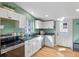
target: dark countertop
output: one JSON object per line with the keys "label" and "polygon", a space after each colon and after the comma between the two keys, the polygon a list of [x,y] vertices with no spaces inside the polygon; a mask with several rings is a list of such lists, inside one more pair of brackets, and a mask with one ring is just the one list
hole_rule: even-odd
{"label": "dark countertop", "polygon": [[25,41],[19,37],[21,36],[2,36],[1,38],[0,36],[1,40],[1,49],[3,49],[11,46],[16,45]]}
{"label": "dark countertop", "polygon": [[[24,40],[26,41],[36,37],[41,36],[39,33],[35,33],[30,35],[25,35],[25,39]],[[46,33],[43,35],[55,35],[55,33]]]}
{"label": "dark countertop", "polygon": [[[55,35],[55,33],[46,33],[43,35]],[[40,35],[40,33],[34,33],[34,35]]]}

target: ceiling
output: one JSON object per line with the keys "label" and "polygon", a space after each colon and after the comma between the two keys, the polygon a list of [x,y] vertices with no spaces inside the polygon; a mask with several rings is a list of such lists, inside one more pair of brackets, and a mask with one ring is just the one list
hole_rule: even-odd
{"label": "ceiling", "polygon": [[79,3],[77,2],[15,2],[16,4],[20,6],[24,9],[30,13],[34,16],[38,18],[41,18],[45,20],[55,19],[63,17],[74,18],[79,18],[79,12],[77,12],[74,10],[79,8]]}

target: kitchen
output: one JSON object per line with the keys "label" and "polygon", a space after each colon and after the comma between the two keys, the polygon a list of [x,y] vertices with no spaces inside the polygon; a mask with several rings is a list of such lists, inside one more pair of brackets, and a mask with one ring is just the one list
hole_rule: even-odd
{"label": "kitchen", "polygon": [[[71,54],[66,56],[73,56],[73,54],[71,52],[75,51],[79,51],[79,47],[78,43],[79,45],[78,38],[79,38],[78,35],[79,35],[78,31],[79,27],[78,29],[79,20],[78,22],[79,19],[78,18],[74,18],[77,20],[71,20],[71,18],[65,17],[58,18],[57,20],[48,18],[50,16],[46,15],[45,14],[45,18],[41,18],[33,16],[32,14],[34,14],[33,12],[29,13],[31,12],[26,11],[26,9],[22,8],[24,7],[24,5],[26,5],[25,8],[27,5],[27,9],[28,11],[28,4],[30,9],[31,9],[30,4],[36,4],[33,6],[37,5],[42,8],[42,7],[39,5],[44,3],[32,3],[26,2],[28,3],[15,2],[17,3],[9,2],[0,2],[0,49],[1,53],[0,53],[1,55],[0,56],[5,57],[29,57],[33,56],[32,57],[36,56],[36,57],[38,56],[39,58],[40,54],[39,52],[43,49],[41,48],[47,47],[51,49],[55,49],[57,52],[58,54],[59,52],[58,56],[65,56],[60,52],[63,51],[66,51],[66,47],[68,50],[67,52],[69,52],[69,50],[71,50],[70,53]],[[49,4],[48,8],[51,4],[58,4],[56,3],[45,3],[45,5]],[[57,56],[56,55],[52,55],[52,56],[53,57]],[[79,52],[77,52],[78,54],[79,57]],[[47,55],[47,56],[51,56],[51,55]],[[39,11],[38,14],[40,15]],[[40,56],[44,57],[43,55]],[[59,5],[61,4],[60,2]],[[74,41],[72,40],[75,39]],[[23,5],[23,7],[21,6]],[[43,7],[45,7],[44,5]],[[60,51],[58,50],[62,50]],[[54,54],[53,52],[52,54]],[[74,33],[76,34],[73,34]]]}

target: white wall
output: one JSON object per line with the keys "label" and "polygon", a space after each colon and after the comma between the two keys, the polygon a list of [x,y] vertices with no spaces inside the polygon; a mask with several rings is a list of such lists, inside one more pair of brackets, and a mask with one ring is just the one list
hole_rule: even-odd
{"label": "white wall", "polygon": [[59,45],[67,47],[73,48],[73,44],[72,33],[73,35],[72,30],[72,20],[70,19],[66,19],[62,22],[67,22],[68,24],[68,32],[60,32],[60,30],[59,23],[61,22],[56,22],[56,45]]}

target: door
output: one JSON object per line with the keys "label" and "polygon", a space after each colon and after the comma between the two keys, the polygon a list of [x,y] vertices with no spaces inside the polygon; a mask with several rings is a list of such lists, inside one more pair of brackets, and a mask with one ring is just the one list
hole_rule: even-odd
{"label": "door", "polygon": [[79,19],[75,19],[73,22],[73,31],[74,35],[73,33],[74,40],[74,43],[79,43]]}
{"label": "door", "polygon": [[73,40],[74,46],[74,50],[78,50],[79,52],[79,19],[74,19],[73,22]]}
{"label": "door", "polygon": [[63,22],[57,22],[57,34],[56,38],[57,36],[56,44],[58,45],[67,47],[68,45],[67,41],[69,40],[65,38],[69,37],[68,36],[68,33],[63,31]]}
{"label": "door", "polygon": [[72,28],[73,30],[72,25],[72,20],[70,19],[66,19],[63,21],[57,22],[56,25],[56,45],[58,45],[71,48],[72,49],[73,48],[73,44],[72,33]]}
{"label": "door", "polygon": [[69,39],[65,39],[68,37],[68,33],[63,31],[63,22],[57,22],[57,42],[56,40],[57,45],[63,46],[67,47],[67,40]]}

